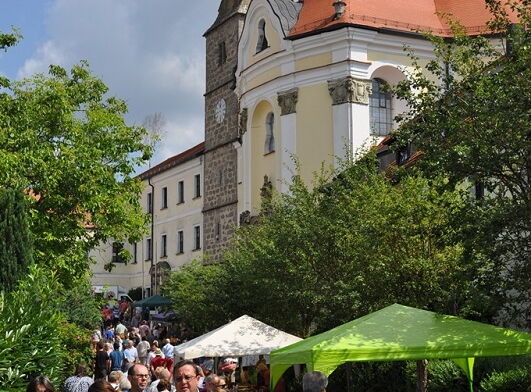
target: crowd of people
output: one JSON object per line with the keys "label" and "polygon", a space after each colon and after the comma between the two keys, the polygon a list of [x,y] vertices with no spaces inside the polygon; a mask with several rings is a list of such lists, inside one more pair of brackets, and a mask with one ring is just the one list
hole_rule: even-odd
{"label": "crowd of people", "polygon": [[[159,324],[152,326],[145,320],[138,320],[127,327],[123,322],[124,313],[120,307],[118,312],[114,313],[105,308],[103,313],[104,321],[101,329],[93,330],[92,342],[95,353],[92,366],[93,376],[89,376],[89,368],[87,364],[79,364],[74,375],[67,378],[62,387],[62,392],[227,392],[237,390],[238,384],[255,386],[258,391],[268,391],[270,374],[265,359],[261,356],[257,363],[249,369],[243,368],[237,373],[238,363],[237,358],[223,358],[215,370],[213,358],[201,358],[196,361],[183,360],[175,355],[172,339],[175,343],[186,341],[189,336],[187,330],[179,338],[167,336],[167,329]],[[45,376],[38,376],[28,384],[26,392],[55,392],[53,385]],[[316,378],[315,372],[306,373],[308,388],[305,392],[322,392],[326,386],[321,378]],[[286,392],[282,381],[274,391]]]}
{"label": "crowd of people", "polygon": [[[127,373],[127,384],[124,383],[124,378],[117,374],[119,372],[111,372],[107,380],[103,379],[92,380],[92,378],[83,376],[79,379],[89,378],[91,383],[82,381],[71,381],[69,387],[78,388],[71,390],[90,392],[148,392],[152,391],[165,392],[199,392],[202,375],[201,367],[189,360],[182,360],[175,365],[173,379],[174,385],[170,380],[171,375],[165,374],[150,385],[150,377],[148,369],[145,365],[137,363],[130,367]],[[303,392],[325,392],[328,382],[326,375],[317,371],[307,372],[303,377]],[[26,392],[55,392],[53,385],[45,376],[39,376],[32,380],[27,387]],[[224,383],[223,377],[212,374],[205,378],[205,391],[223,391]],[[65,382],[65,386],[70,378]]]}

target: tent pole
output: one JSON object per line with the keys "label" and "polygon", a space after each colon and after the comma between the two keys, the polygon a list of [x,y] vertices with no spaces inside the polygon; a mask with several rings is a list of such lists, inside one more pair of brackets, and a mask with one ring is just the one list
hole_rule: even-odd
{"label": "tent pole", "polygon": [[425,360],[418,360],[417,363],[417,387],[416,391],[419,392],[426,392],[427,390],[428,377],[427,376],[427,365],[428,361],[424,359]]}

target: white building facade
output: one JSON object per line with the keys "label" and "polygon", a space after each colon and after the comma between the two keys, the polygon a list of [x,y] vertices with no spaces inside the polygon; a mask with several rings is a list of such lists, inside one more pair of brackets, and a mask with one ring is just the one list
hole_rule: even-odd
{"label": "white building facade", "polygon": [[[142,241],[134,244],[109,242],[92,251],[90,255],[96,262],[92,267],[92,284],[97,285],[121,286],[127,289],[142,287],[145,296],[160,293],[161,282],[168,271],[175,270],[197,258],[202,257],[202,246],[203,170],[204,142],[190,149],[168,159],[139,175],[144,185],[141,203],[146,214],[150,215],[151,222]],[[122,246],[130,253],[131,259],[126,263],[120,258],[118,253]],[[115,265],[109,273],[104,267],[111,262]]]}

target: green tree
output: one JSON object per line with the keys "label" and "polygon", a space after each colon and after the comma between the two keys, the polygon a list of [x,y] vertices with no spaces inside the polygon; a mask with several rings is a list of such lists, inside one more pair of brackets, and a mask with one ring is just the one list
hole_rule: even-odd
{"label": "green tree", "polygon": [[[531,295],[531,269],[529,264],[531,243],[529,212],[531,208],[531,147],[530,140],[531,118],[531,65],[529,24],[531,20],[531,8],[528,0],[510,2],[504,5],[495,0],[487,0],[487,5],[494,16],[489,28],[499,33],[496,37],[469,36],[457,22],[451,21],[455,38],[448,40],[433,36],[428,36],[434,45],[436,58],[421,67],[413,53],[414,69],[393,91],[408,103],[409,110],[399,117],[401,124],[397,135],[399,147],[409,143],[416,145],[424,154],[417,167],[428,177],[444,176],[449,179],[447,187],[476,185],[479,198],[469,197],[463,200],[468,203],[462,222],[465,251],[470,262],[495,279],[482,281],[483,291],[477,296],[486,308],[501,309],[506,321],[523,326],[528,322],[531,309],[529,299]],[[514,19],[510,12],[518,18],[517,25]]]}
{"label": "green tree", "polygon": [[9,291],[13,290],[16,286],[17,282],[26,274],[28,266],[32,263],[32,240],[30,231],[28,226],[26,201],[23,193],[12,189],[6,189],[2,191],[0,187],[0,284],[2,290]]}
{"label": "green tree", "polygon": [[[151,147],[142,143],[145,128],[127,125],[124,119],[127,108],[124,101],[108,95],[108,89],[104,83],[90,73],[85,61],[68,71],[58,66],[50,66],[49,76],[39,74],[19,82],[4,81],[0,96],[0,186],[27,190],[33,197],[29,209],[31,229],[34,234],[34,260],[58,272],[61,282],[70,285],[88,269],[87,255],[90,249],[109,238],[122,242],[126,237],[134,242],[142,237],[147,218],[139,204],[142,185],[134,176],[134,169],[151,157]],[[13,44],[13,40],[6,40],[3,47]],[[3,34],[1,43],[7,39]]]}
{"label": "green tree", "polygon": [[238,228],[231,247],[224,256],[224,263],[214,266],[194,265],[174,273],[166,288],[168,295],[173,296],[179,312],[196,318],[196,324],[206,328],[220,325],[222,320],[214,319],[212,310],[221,307],[224,317],[233,319],[243,314],[248,314],[282,329],[303,336],[332,327],[395,302],[450,313],[460,312],[457,299],[468,295],[467,283],[458,279],[462,270],[462,248],[452,222],[459,213],[463,204],[460,190],[448,190],[439,194],[430,180],[415,174],[404,177],[399,184],[384,174],[377,172],[375,154],[371,154],[337,172],[323,172],[308,186],[296,175],[287,195],[274,194],[267,204],[267,213],[260,216],[255,224]]}
{"label": "green tree", "polygon": [[195,261],[170,274],[164,283],[163,290],[164,295],[173,300],[172,308],[193,331],[200,333],[206,332],[231,320],[226,308],[227,298],[233,293],[224,291],[226,278],[226,274],[222,265],[205,265]]}
{"label": "green tree", "polygon": [[80,328],[92,330],[100,327],[102,319],[101,307],[104,301],[93,292],[91,283],[87,272],[84,277],[80,277],[77,281],[75,286],[60,290],[62,306],[61,307],[66,319],[69,323],[74,324]]}
{"label": "green tree", "polygon": [[377,172],[376,156],[371,153],[336,171],[322,171],[311,184],[305,184],[297,174],[287,194],[273,193],[266,203],[267,209],[254,224],[238,228],[231,246],[224,255],[224,263],[217,265],[204,265],[197,263],[174,272],[165,286],[165,293],[174,299],[176,310],[198,330],[204,330],[218,326],[243,314],[248,314],[282,329],[303,336],[327,329],[396,302],[458,315],[469,302],[473,288],[468,281],[468,266],[462,264],[463,254],[459,229],[455,229],[455,223],[460,217],[464,205],[462,191],[457,189],[440,191],[442,179],[429,180],[411,170],[396,184],[396,177]]}

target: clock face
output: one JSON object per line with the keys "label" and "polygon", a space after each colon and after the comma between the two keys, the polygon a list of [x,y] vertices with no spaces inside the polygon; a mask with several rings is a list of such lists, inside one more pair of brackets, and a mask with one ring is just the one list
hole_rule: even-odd
{"label": "clock face", "polygon": [[226,107],[226,103],[224,99],[220,99],[216,105],[215,110],[215,118],[218,123],[219,123],[223,122],[225,115]]}

